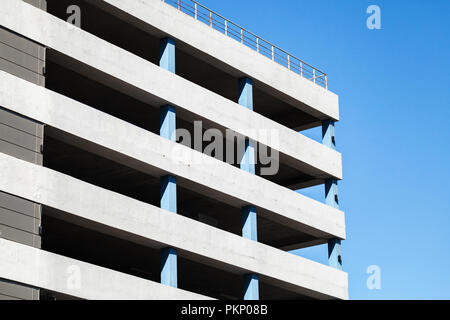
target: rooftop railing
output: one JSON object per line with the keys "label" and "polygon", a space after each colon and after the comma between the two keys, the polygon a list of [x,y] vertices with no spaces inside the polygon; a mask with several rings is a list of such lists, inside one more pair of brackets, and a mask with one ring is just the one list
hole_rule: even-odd
{"label": "rooftop railing", "polygon": [[226,35],[257,51],[257,52],[278,63],[305,78],[327,89],[328,87],[327,74],[296,57],[249,31],[243,28],[204,6],[193,0],[161,0],[167,3],[195,19],[204,23]]}

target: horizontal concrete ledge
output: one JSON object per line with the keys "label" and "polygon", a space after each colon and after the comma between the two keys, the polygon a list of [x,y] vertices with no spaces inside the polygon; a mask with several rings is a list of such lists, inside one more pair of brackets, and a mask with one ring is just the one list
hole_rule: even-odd
{"label": "horizontal concrete ledge", "polygon": [[337,237],[341,239],[345,239],[345,218],[343,212],[278,185],[265,179],[243,171],[226,163],[176,143],[71,99],[0,71],[0,105],[8,109],[69,134],[73,141],[68,142],[104,157],[154,176],[160,176],[170,173],[179,177],[179,184],[202,193],[212,198],[223,201],[238,208],[251,204],[258,208],[259,212],[272,220],[319,238]]}
{"label": "horizontal concrete ledge", "polygon": [[186,291],[162,285],[161,284],[86,263],[54,254],[38,249],[0,238],[0,278],[25,284],[33,287],[45,289],[83,299],[100,300],[210,300],[211,298]]}
{"label": "horizontal concrete ledge", "polygon": [[156,27],[161,33],[175,38],[180,45],[184,44],[198,50],[203,54],[202,58],[227,72],[232,73],[236,77],[248,76],[254,79],[256,84],[261,86],[270,93],[295,106],[319,118],[332,118],[339,121],[339,103],[337,95],[321,87],[263,56],[255,51],[249,48],[185,14],[162,1],[144,0],[139,1],[131,0],[87,0],[91,3],[122,18],[145,31]]}
{"label": "horizontal concrete ledge", "polygon": [[55,171],[20,160],[0,153],[0,166],[2,173],[0,184],[1,190],[58,210],[58,219],[68,219],[65,215],[76,217],[81,221],[85,221],[89,228],[152,247],[161,248],[169,246],[180,249],[181,255],[238,274],[256,273],[268,283],[314,298],[323,299],[338,298],[347,300],[347,274],[343,272],[286,252],[258,243],[176,214],[172,214],[159,208],[95,186],[81,181]]}
{"label": "horizontal concrete ledge", "polygon": [[[21,1],[4,0],[0,9],[0,21],[3,26],[45,45],[85,65],[77,65],[72,68],[85,75],[128,95],[150,104],[163,105],[168,103],[190,112],[215,124],[219,129],[227,128],[279,151],[282,159],[290,166],[319,179],[325,179],[331,177],[342,179],[342,163],[341,154],[305,136],[245,108],[232,101],[225,98],[180,77],[128,52]],[[278,131],[279,139],[271,139],[270,134],[266,136],[258,134],[261,129]],[[70,58],[60,62],[67,67],[71,66]],[[138,8],[142,1],[134,1]],[[161,1],[152,1],[156,4]],[[169,6],[163,3],[165,8]]]}

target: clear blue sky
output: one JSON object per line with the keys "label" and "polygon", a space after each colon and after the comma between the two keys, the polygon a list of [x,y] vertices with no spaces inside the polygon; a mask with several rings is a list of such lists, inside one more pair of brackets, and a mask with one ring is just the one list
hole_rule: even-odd
{"label": "clear blue sky", "polygon": [[[226,0],[204,0],[200,2],[329,74],[330,89],[340,95],[341,120],[336,127],[337,148],[343,155],[344,179],[339,186],[341,208],[346,212],[347,239],[342,245],[344,268],[349,274],[349,293],[351,299],[450,299],[450,293],[450,23],[450,0],[376,0],[372,1],[356,0],[341,1],[333,0]],[[373,3],[381,8],[382,30],[369,30],[366,26],[366,8]],[[381,267],[381,290],[368,290],[366,286],[366,268],[372,264]],[[306,257],[326,264],[326,246],[300,251]],[[310,196],[323,201],[323,187],[302,191]],[[320,131],[312,130],[307,135],[320,141]]]}

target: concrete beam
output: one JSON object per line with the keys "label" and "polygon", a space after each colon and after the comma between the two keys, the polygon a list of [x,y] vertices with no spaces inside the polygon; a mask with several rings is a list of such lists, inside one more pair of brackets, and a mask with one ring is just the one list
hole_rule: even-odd
{"label": "concrete beam", "polygon": [[158,283],[72,259],[0,238],[0,278],[5,279],[83,299],[102,300],[210,300],[211,298],[186,291],[162,285]]}
{"label": "concrete beam", "polygon": [[[241,106],[236,103],[199,86],[84,31],[22,1],[3,0],[0,9],[0,22],[3,26],[51,48],[63,55],[57,56],[66,68],[72,68],[88,77],[151,105],[174,105],[181,112],[192,113],[223,130],[227,128],[280,152],[280,157],[290,166],[318,178],[334,177],[338,179],[342,178],[341,154],[292,130]],[[301,86],[293,79],[303,79],[288,71],[288,75],[296,78],[279,82],[286,91],[290,87],[294,90]],[[159,1],[143,2],[131,1],[136,9],[144,4],[149,7],[141,8],[147,13],[153,16],[151,7],[160,3]],[[265,70],[265,63],[260,71],[271,79],[282,79],[278,71]],[[324,95],[320,87],[310,84],[314,86],[305,91],[316,96],[315,100]],[[280,139],[271,139],[270,134],[264,135],[259,134],[261,129],[277,132]],[[171,7],[161,3],[172,14]],[[173,17],[165,19],[170,23]],[[128,5],[132,6],[129,1],[125,1]],[[320,93],[312,94],[320,89]],[[247,57],[243,61],[248,61]]]}
{"label": "concrete beam", "polygon": [[259,212],[271,220],[320,238],[345,238],[345,220],[343,212],[278,185],[263,178],[256,176],[184,146],[176,143],[68,98],[0,71],[0,104],[4,107],[69,134],[74,143],[79,147],[148,174],[159,176],[170,174],[176,176],[179,184],[239,208],[249,205],[255,206]]}
{"label": "concrete beam", "polygon": [[138,27],[145,31],[150,32],[155,28],[162,33],[170,36],[189,47],[200,52],[199,56],[206,61],[239,78],[247,75],[254,80],[258,86],[298,108],[322,119],[329,118],[339,121],[339,103],[337,95],[321,87],[263,56],[254,50],[194,19],[162,1],[141,0],[137,2],[133,0],[88,0],[88,1]]}
{"label": "concrete beam", "polygon": [[[0,181],[0,190],[44,205],[57,210],[58,219],[68,220],[72,223],[84,223],[95,230],[157,249],[169,247],[177,248],[179,255],[221,269],[241,275],[258,274],[261,280],[270,284],[317,299],[348,299],[348,279],[346,273],[335,269],[283,251],[210,226],[182,216],[170,213],[162,209],[76,179],[58,172],[23,161],[0,153],[0,167],[3,175]],[[43,284],[24,280],[25,272],[19,268],[18,275],[6,277],[13,280],[43,287]],[[110,290],[100,286],[99,292]],[[97,272],[95,277],[100,278],[101,273]],[[113,285],[116,281],[108,281]]]}

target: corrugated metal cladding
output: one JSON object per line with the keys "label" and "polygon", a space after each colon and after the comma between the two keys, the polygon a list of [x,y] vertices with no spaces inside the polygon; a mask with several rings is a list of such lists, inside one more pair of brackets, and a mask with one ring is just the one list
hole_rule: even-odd
{"label": "corrugated metal cladding", "polygon": [[[45,86],[45,48],[34,42],[0,27],[0,69],[31,82]],[[44,129],[43,125],[3,109],[0,105],[0,152],[34,163],[42,165],[43,161],[42,151],[44,134]],[[40,248],[41,244],[40,230],[41,222],[41,205],[4,193],[0,191],[0,237],[35,247]],[[0,300],[39,300],[39,290],[23,285],[0,279]],[[46,0],[23,0],[45,11],[47,6]]]}

